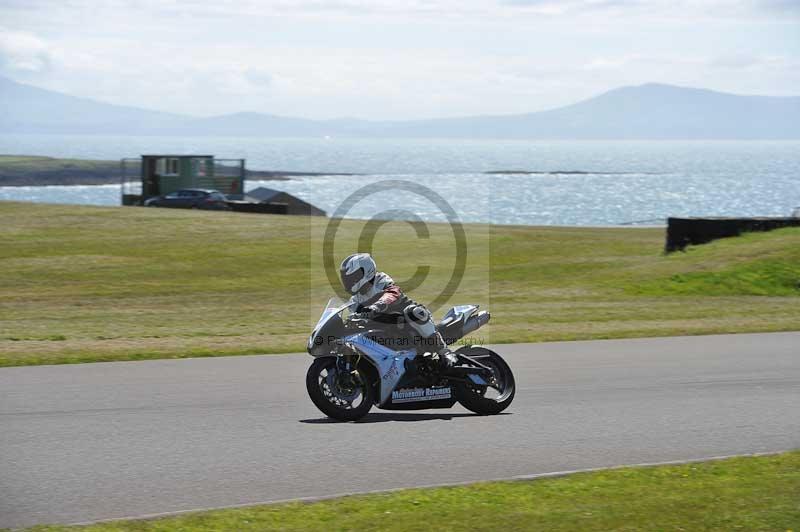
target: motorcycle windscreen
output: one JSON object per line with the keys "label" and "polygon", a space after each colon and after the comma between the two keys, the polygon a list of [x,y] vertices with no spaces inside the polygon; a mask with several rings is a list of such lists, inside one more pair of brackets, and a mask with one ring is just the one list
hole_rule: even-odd
{"label": "motorcycle windscreen", "polygon": [[351,302],[343,302],[340,298],[334,297],[329,300],[325,307],[321,316],[316,324],[308,341],[308,348],[311,349],[314,347],[315,338],[329,320],[350,306]]}

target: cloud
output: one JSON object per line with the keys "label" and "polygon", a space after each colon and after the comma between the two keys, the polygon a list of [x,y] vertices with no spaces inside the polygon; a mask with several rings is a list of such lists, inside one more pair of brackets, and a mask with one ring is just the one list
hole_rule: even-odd
{"label": "cloud", "polygon": [[529,9],[546,14],[562,14],[597,10],[626,8],[643,7],[643,0],[561,0],[557,1],[551,0],[500,0],[501,5]]}
{"label": "cloud", "polygon": [[18,31],[0,27],[0,67],[4,72],[12,74],[16,72],[29,73],[41,73],[49,70],[52,65],[52,50],[46,42],[32,33],[23,31]]}
{"label": "cloud", "polygon": [[248,68],[243,73],[244,77],[255,87],[262,88],[266,88],[272,85],[275,76],[264,70],[259,68]]}
{"label": "cloud", "polygon": [[555,17],[597,16],[598,12],[604,11],[622,19],[638,20],[679,21],[695,21],[713,19],[727,19],[750,20],[754,18],[779,20],[788,15],[800,15],[800,0],[750,0],[745,2],[733,0],[558,0],[498,0],[499,6],[516,10],[517,14],[527,12],[539,15],[551,15]]}
{"label": "cloud", "polygon": [[725,54],[713,57],[707,60],[707,65],[712,68],[720,70],[724,70],[736,73],[742,71],[746,71],[749,73],[757,72],[761,74],[770,71],[777,73],[800,72],[800,60],[790,57],[782,55],[760,55],[745,53],[739,54]]}
{"label": "cloud", "polygon": [[[235,66],[223,65],[217,65],[217,69],[209,73],[208,77],[214,80],[214,91],[224,95],[251,96],[258,96],[266,92],[273,86],[274,76],[261,67]],[[203,86],[202,80],[204,76],[194,75],[197,89]]]}
{"label": "cloud", "polygon": [[668,68],[675,68],[685,71],[695,70],[699,73],[706,72],[710,69],[734,72],[738,71],[773,70],[777,72],[787,72],[797,67],[797,61],[785,56],[758,54],[746,52],[716,54],[698,54],[690,56],[683,54],[627,54],[616,56],[597,57],[583,64],[581,68],[587,71],[619,71],[630,70],[642,72],[648,67],[654,72]]}
{"label": "cloud", "polygon": [[101,15],[121,21],[139,19],[150,25],[164,24],[163,18],[171,19],[172,24],[210,23],[214,21],[249,21],[262,19],[299,20],[313,19],[330,21],[355,20],[407,21],[428,24],[443,20],[456,21],[466,24],[524,18],[532,22],[559,21],[568,24],[587,20],[601,25],[607,22],[597,17],[602,14],[620,21],[691,21],[723,19],[750,20],[754,18],[778,21],[800,14],[800,0],[484,0],[172,0],[68,0],[1,0],[0,17],[10,21],[15,17],[38,18],[45,24],[52,24],[56,21],[83,20]]}
{"label": "cloud", "polygon": [[789,13],[797,15],[800,15],[800,1],[796,0],[757,0],[756,5],[757,7],[766,11],[771,11],[783,14]]}
{"label": "cloud", "polygon": [[524,112],[563,105],[621,85],[655,81],[755,93],[796,92],[798,47],[789,12],[800,0],[649,0],[351,0],[0,0],[0,72],[54,90],[113,102],[207,115],[246,109],[321,118],[343,115],[377,118],[407,118]]}
{"label": "cloud", "polygon": [[748,69],[764,62],[763,58],[760,58],[752,54],[746,53],[729,53],[712,58],[709,62],[709,66],[717,68],[732,69]]}

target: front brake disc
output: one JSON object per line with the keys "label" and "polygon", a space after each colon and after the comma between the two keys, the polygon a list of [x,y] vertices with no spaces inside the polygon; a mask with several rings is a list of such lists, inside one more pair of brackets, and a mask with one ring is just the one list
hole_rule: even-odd
{"label": "front brake disc", "polygon": [[350,404],[359,396],[359,389],[355,387],[349,390],[346,389],[341,386],[337,375],[330,371],[326,377],[326,381],[334,398],[345,403]]}

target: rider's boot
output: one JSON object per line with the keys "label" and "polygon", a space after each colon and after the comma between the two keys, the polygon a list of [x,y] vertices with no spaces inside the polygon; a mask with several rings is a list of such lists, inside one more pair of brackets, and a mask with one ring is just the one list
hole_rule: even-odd
{"label": "rider's boot", "polygon": [[435,339],[435,357],[438,361],[439,369],[445,376],[451,368],[455,367],[458,363],[458,359],[456,354],[452,352],[444,341],[440,333],[437,332]]}

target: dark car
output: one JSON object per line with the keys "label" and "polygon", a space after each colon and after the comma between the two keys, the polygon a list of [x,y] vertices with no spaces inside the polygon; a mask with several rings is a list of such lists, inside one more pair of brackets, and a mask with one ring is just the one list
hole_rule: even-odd
{"label": "dark car", "polygon": [[220,192],[216,190],[202,189],[181,189],[163,196],[154,197],[145,201],[144,205],[148,207],[162,207],[219,210],[231,210],[226,202],[226,197]]}

